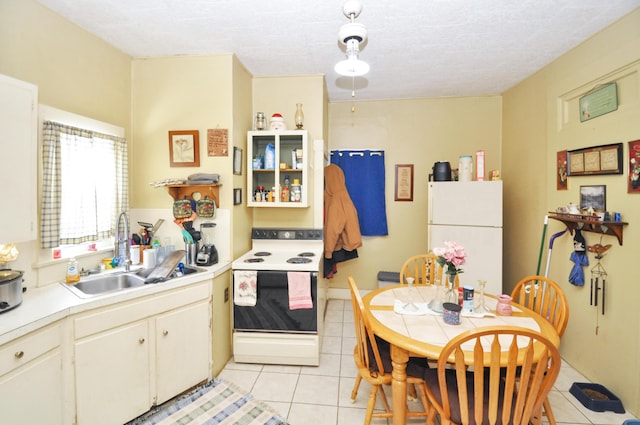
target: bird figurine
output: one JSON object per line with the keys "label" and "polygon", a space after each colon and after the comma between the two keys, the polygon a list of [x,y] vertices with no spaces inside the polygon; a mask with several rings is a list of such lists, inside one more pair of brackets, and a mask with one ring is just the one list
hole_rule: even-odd
{"label": "bird figurine", "polygon": [[598,244],[592,245],[587,247],[588,252],[594,253],[596,254],[595,258],[597,259],[601,259],[606,251],[610,249],[612,245],[611,244],[603,245],[599,243]]}

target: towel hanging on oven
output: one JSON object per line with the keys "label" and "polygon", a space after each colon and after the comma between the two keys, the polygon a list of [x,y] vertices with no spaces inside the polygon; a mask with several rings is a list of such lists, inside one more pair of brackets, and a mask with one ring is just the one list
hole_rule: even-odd
{"label": "towel hanging on oven", "polygon": [[238,306],[255,306],[257,301],[257,271],[245,270],[236,270],[234,273],[234,304]]}
{"label": "towel hanging on oven", "polygon": [[309,272],[291,272],[287,272],[288,287],[289,305],[289,310],[304,309],[309,309],[313,308],[313,304],[311,296],[311,281]]}

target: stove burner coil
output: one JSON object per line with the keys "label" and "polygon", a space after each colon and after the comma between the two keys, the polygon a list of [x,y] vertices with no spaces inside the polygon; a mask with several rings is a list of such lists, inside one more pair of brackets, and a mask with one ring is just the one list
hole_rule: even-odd
{"label": "stove burner coil", "polygon": [[296,257],[292,257],[287,260],[287,263],[298,264],[310,263],[312,261],[310,258]]}
{"label": "stove burner coil", "polygon": [[271,252],[264,251],[260,251],[255,253],[252,255],[259,257],[266,256],[270,256],[271,254]]}
{"label": "stove burner coil", "polygon": [[303,252],[296,255],[299,257],[311,257],[315,256],[315,253],[311,252]]}
{"label": "stove burner coil", "polygon": [[262,262],[265,260],[262,258],[249,258],[244,260],[245,263],[257,263]]}

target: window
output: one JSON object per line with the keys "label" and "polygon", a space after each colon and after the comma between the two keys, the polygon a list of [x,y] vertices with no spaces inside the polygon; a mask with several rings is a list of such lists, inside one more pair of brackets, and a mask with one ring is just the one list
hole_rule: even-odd
{"label": "window", "polygon": [[43,172],[40,234],[41,248],[52,248],[64,245],[71,245],[111,238],[119,213],[128,209],[128,173],[127,144],[124,138],[52,121],[44,121],[42,127],[42,167]]}

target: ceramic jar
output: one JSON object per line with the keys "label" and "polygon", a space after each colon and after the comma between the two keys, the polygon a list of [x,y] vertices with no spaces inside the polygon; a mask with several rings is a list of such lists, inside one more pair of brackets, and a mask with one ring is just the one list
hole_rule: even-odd
{"label": "ceramic jar", "polygon": [[462,182],[467,182],[472,181],[473,173],[472,157],[469,155],[464,155],[459,157],[458,180]]}
{"label": "ceramic jar", "polygon": [[512,299],[510,295],[502,294],[497,296],[496,314],[504,316],[510,316],[512,313],[512,308],[511,303]]}

